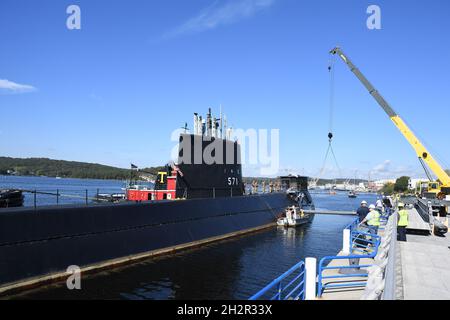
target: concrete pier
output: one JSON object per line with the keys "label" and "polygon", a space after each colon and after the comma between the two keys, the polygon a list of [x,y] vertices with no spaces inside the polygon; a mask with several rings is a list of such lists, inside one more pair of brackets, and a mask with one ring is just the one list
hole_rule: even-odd
{"label": "concrete pier", "polygon": [[450,264],[450,239],[447,237],[413,235],[407,234],[407,242],[400,242],[401,261],[401,265],[396,267],[401,268],[403,291],[403,297],[397,297],[398,299],[411,300],[446,300],[450,299],[450,274],[447,269]]}

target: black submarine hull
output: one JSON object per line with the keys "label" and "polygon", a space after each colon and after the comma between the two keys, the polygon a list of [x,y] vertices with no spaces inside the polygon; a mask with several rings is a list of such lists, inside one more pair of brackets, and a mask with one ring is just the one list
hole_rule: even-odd
{"label": "black submarine hull", "polygon": [[276,222],[276,219],[287,207],[296,203],[284,193],[272,193],[259,195],[209,199],[192,199],[188,200],[61,207],[13,208],[0,211],[0,294],[25,286],[38,283],[64,274],[69,266],[78,266],[82,269],[95,269],[114,264],[118,259],[133,260],[132,257],[151,255],[166,248],[188,247],[197,243],[220,239],[230,235],[265,227]]}

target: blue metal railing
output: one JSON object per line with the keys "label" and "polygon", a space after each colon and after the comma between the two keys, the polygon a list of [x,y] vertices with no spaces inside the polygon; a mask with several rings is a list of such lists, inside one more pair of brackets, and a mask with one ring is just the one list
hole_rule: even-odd
{"label": "blue metal railing", "polygon": [[[342,279],[358,277],[362,277],[367,278],[367,273],[362,272],[358,273],[323,276],[324,270],[341,269],[354,269],[359,270],[373,266],[369,264],[363,265],[350,265],[328,266],[328,263],[333,260],[346,260],[368,258],[373,258],[377,255],[381,240],[380,236],[365,232],[359,229],[359,219],[355,219],[352,223],[344,228],[350,230],[350,248],[353,255],[345,256],[329,256],[322,258],[319,264],[318,285],[318,296],[320,297],[326,288],[355,287],[366,286],[366,281],[344,281],[337,283],[324,283],[323,280],[328,279]],[[250,298],[249,300],[256,300],[260,299],[267,300],[305,300],[305,262],[301,261]]]}
{"label": "blue metal railing", "polygon": [[248,300],[256,300],[260,299],[265,300],[305,300],[305,265],[304,261],[301,261],[275,280],[274,280],[264,288],[250,298]]}
{"label": "blue metal railing", "polygon": [[352,230],[351,233],[351,245],[350,247],[353,253],[361,252],[366,255],[370,254],[378,249],[379,244],[380,240],[380,236],[371,234],[372,233],[367,233],[362,231]]}
{"label": "blue metal railing", "polygon": [[353,247],[354,239],[353,240],[354,231],[357,230],[357,229],[359,225],[359,218],[358,218],[344,228],[344,230],[350,230],[351,235],[350,240],[350,248],[352,248]]}
{"label": "blue metal railing", "polygon": [[356,229],[357,229],[357,228],[359,224],[359,218],[356,219],[351,223],[344,228],[344,229],[348,229],[352,231]]}
{"label": "blue metal railing", "polygon": [[[364,265],[359,264],[349,265],[328,266],[328,263],[334,260],[345,260],[350,262],[351,260],[358,261],[363,258],[374,258],[377,254],[381,240],[380,236],[364,232],[358,229],[359,223],[359,219],[357,219],[350,224],[345,228],[350,230],[351,235],[350,240],[351,244],[350,247],[353,255],[345,256],[329,256],[322,258],[319,264],[318,277],[318,296],[321,297],[325,289],[330,288],[339,288],[360,287],[366,285],[366,281],[345,281],[345,279],[352,278],[366,278],[368,277],[367,273],[357,271],[373,266],[368,264]],[[332,275],[326,276],[323,274],[325,270],[340,270],[343,269],[355,269],[355,273],[346,274]],[[324,279],[341,279],[344,280],[337,283],[324,283]]]}

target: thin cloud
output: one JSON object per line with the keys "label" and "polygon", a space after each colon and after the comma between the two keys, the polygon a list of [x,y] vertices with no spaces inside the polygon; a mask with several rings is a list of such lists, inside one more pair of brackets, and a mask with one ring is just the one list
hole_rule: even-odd
{"label": "thin cloud", "polygon": [[167,39],[168,38],[185,34],[192,34],[211,30],[223,25],[228,25],[252,16],[261,11],[268,8],[274,4],[275,0],[227,0],[226,2],[217,0],[210,6],[204,9],[196,16],[192,18],[177,28],[166,34]]}
{"label": "thin cloud", "polygon": [[372,169],[372,172],[376,173],[380,173],[380,174],[384,173],[388,173],[390,170],[391,165],[391,161],[389,160],[385,160],[384,162],[376,166]]}
{"label": "thin cloud", "polygon": [[90,99],[100,102],[103,102],[103,97],[95,93],[91,93],[89,96]]}
{"label": "thin cloud", "polygon": [[371,171],[371,175],[375,178],[379,178],[390,179],[397,178],[401,176],[418,177],[423,177],[423,171],[417,171],[414,167],[401,165],[393,166],[391,160],[387,160],[382,163],[374,167]]}
{"label": "thin cloud", "polygon": [[0,92],[7,93],[25,93],[32,92],[37,90],[36,88],[30,85],[20,84],[4,79],[0,79]]}

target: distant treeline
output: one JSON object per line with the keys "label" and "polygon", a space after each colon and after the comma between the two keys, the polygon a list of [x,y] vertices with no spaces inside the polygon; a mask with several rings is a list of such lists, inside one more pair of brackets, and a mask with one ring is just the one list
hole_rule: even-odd
{"label": "distant treeline", "polygon": [[[110,179],[125,180],[130,178],[130,169],[124,169],[98,164],[70,161],[58,160],[54,160],[46,158],[30,158],[26,159],[18,158],[0,157],[0,175],[12,174],[26,176],[40,176],[72,178],[89,179]],[[133,171],[133,179],[144,176],[156,176],[159,171],[164,170],[164,167],[151,167],[138,170],[140,172]],[[274,181],[276,178],[246,177],[243,182],[250,184],[255,179],[258,183]],[[341,184],[348,180],[346,179],[320,179],[317,185],[324,185],[330,183],[334,183]],[[367,182],[366,180],[356,179],[355,183]],[[450,170],[445,171],[450,175]],[[354,183],[353,179],[349,182]]]}
{"label": "distant treeline", "polygon": [[[91,179],[110,179],[125,180],[130,178],[130,170],[98,164],[70,161],[58,160],[54,160],[46,158],[30,158],[26,159],[16,158],[0,157],[0,174],[4,175],[9,174],[28,176],[41,176],[70,178]],[[147,168],[143,169],[150,174],[156,174],[160,168]],[[134,172],[134,179],[136,176],[136,172]]]}

